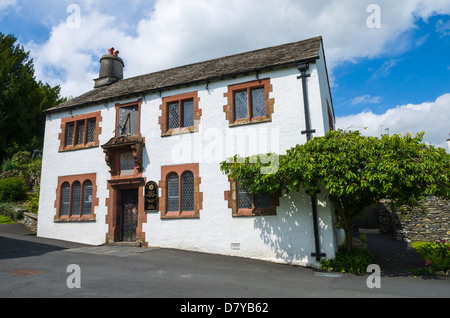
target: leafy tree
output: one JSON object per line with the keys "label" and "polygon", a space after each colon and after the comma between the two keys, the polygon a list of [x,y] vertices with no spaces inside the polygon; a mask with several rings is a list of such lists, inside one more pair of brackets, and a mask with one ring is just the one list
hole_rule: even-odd
{"label": "leafy tree", "polygon": [[312,196],[320,191],[325,191],[337,212],[339,226],[344,229],[346,236],[346,250],[349,254],[352,249],[352,220],[362,215],[366,207],[377,203],[382,199],[387,199],[393,209],[405,206],[410,208],[419,205],[424,196],[433,195],[445,198],[450,198],[450,166],[449,155],[442,149],[422,143],[424,133],[417,134],[414,138],[409,133],[404,136],[396,135],[390,137],[386,135],[381,138],[363,136],[358,132],[345,132],[340,130],[328,132],[324,137],[316,137],[303,145],[299,145],[287,151],[286,155],[279,156],[279,167],[270,174],[262,173],[266,160],[257,160],[253,158],[234,158],[221,163],[221,170],[235,180],[240,180],[249,191],[254,193],[267,192],[275,193],[281,191],[299,191],[304,188]]}
{"label": "leafy tree", "polygon": [[44,110],[54,106],[64,100],[59,97],[60,91],[60,86],[53,87],[36,80],[34,76],[34,68],[32,59],[29,58],[29,52],[25,52],[24,47],[16,43],[17,39],[12,35],[5,35],[0,32],[0,130],[2,137],[0,140],[0,163],[7,157],[10,157],[19,150],[27,150],[31,151],[42,147],[44,131],[45,119]]}

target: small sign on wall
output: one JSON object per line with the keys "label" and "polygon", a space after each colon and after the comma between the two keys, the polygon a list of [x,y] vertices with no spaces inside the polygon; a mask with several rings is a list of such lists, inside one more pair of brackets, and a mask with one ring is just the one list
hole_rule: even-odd
{"label": "small sign on wall", "polygon": [[145,210],[148,212],[158,212],[158,208],[159,194],[157,182],[151,181],[146,184],[145,189]]}

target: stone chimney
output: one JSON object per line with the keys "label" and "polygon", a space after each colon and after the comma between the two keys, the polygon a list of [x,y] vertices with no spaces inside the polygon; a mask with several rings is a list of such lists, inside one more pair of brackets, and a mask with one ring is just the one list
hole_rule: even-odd
{"label": "stone chimney", "polygon": [[108,49],[108,54],[102,56],[100,60],[100,65],[101,63],[100,69],[99,78],[94,80],[95,83],[94,88],[98,88],[112,84],[123,78],[123,73],[124,63],[122,59],[118,57],[119,52],[113,48]]}

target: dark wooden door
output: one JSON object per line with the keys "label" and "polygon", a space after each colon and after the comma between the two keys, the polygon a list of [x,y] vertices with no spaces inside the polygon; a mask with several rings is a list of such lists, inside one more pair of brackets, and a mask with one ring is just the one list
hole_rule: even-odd
{"label": "dark wooden door", "polygon": [[121,217],[121,241],[128,242],[136,242],[136,232],[138,225],[138,189],[135,190],[126,190],[122,191],[121,196],[122,200],[121,201],[122,208]]}

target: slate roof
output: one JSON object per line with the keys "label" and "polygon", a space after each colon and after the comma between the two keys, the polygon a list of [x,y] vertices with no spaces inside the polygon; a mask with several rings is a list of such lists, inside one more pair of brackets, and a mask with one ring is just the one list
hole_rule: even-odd
{"label": "slate roof", "polygon": [[197,84],[206,82],[263,70],[291,65],[304,61],[311,61],[319,58],[319,51],[322,40],[322,36],[291,43],[271,47],[224,57],[178,67],[121,80],[113,84],[95,89],[45,111],[46,112],[53,112],[88,106],[138,95],[165,90],[179,86]]}

